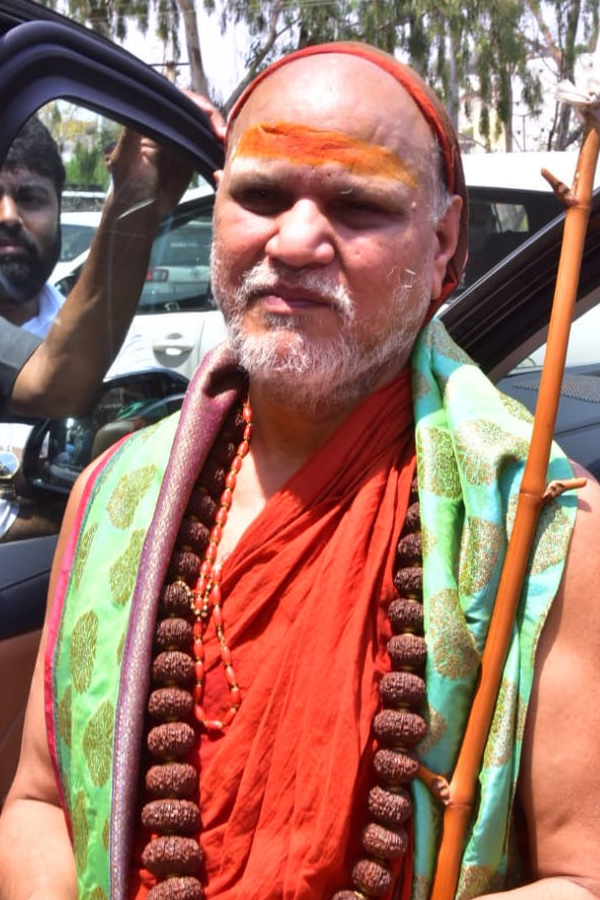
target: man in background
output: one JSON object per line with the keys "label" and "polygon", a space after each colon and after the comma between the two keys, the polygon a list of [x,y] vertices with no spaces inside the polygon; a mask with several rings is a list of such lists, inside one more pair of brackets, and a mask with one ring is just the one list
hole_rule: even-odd
{"label": "man in background", "polygon": [[[8,322],[39,338],[45,338],[65,302],[65,297],[48,281],[60,255],[61,241],[60,218],[62,192],[65,181],[65,171],[59,150],[49,131],[38,118],[33,117],[25,125],[15,139],[0,171],[0,315]],[[57,523],[47,502],[39,513],[33,504],[19,498],[16,488],[19,460],[30,429],[26,424],[13,423],[0,425],[0,449],[14,470],[3,479],[0,497],[0,539],[15,539],[57,530]],[[127,215],[120,223],[110,221],[111,198],[102,230],[109,243],[104,270],[106,301],[133,310],[131,298],[138,299],[141,288],[139,279],[155,229],[149,228],[136,254],[138,259],[119,260],[115,252],[120,242],[129,239]],[[116,375],[143,370],[155,364],[153,356],[141,334],[132,325],[107,375]],[[103,332],[115,353],[119,334],[111,335],[111,323],[108,317],[101,325],[97,336],[101,345]],[[129,165],[119,171],[120,180],[115,195],[129,188]],[[86,346],[74,341],[72,351],[87,360]],[[128,280],[125,269],[133,266],[138,274],[138,284]],[[127,295],[120,284],[127,284]]]}

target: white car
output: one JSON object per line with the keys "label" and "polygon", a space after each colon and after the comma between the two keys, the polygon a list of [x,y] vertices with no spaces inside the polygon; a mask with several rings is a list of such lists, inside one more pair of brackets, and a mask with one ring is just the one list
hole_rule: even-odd
{"label": "white car", "polygon": [[[550,220],[563,211],[563,205],[553,196],[550,186],[541,174],[543,167],[568,186],[572,185],[576,170],[578,153],[574,151],[541,152],[470,154],[463,158],[467,183],[474,198],[470,203],[469,267],[467,271],[467,283],[473,283]],[[595,293],[589,297],[586,307],[591,307],[572,323],[566,362],[567,366],[579,366],[599,363],[600,305],[595,305]],[[519,364],[519,369],[541,367],[544,361],[546,345],[544,344]],[[595,189],[600,188],[600,166],[595,173]]]}
{"label": "white car", "polygon": [[[214,195],[207,185],[187,191],[172,217],[164,221],[152,249],[146,281],[141,294],[133,328],[142,337],[153,356],[155,365],[169,368],[190,379],[207,351],[222,341],[225,336],[225,326],[222,316],[213,303],[210,282],[210,249],[212,237],[212,214]],[[60,263],[52,274],[52,282],[66,296],[75,283],[88,254],[90,245],[66,266]],[[89,213],[97,216],[96,227],[99,221],[99,213]],[[72,220],[66,222],[68,228]]]}
{"label": "white car", "polygon": [[98,227],[101,216],[101,211],[95,210],[93,211],[62,211],[61,216],[61,251],[58,262],[52,274],[52,280],[55,284],[68,276],[81,259],[85,259],[94,235]]}

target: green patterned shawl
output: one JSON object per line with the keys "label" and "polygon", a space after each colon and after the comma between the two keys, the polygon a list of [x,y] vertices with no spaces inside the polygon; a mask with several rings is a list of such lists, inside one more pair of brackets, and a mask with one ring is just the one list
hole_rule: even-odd
{"label": "green patterned shawl", "polygon": [[[513,518],[531,430],[531,416],[522,406],[497,390],[464,353],[453,343],[439,321],[433,320],[422,334],[413,354],[413,381],[420,504],[423,544],[425,629],[428,651],[426,676],[430,732],[419,750],[426,767],[451,777],[473,690]],[[480,777],[480,802],[463,859],[456,900],[465,900],[508,887],[517,876],[509,850],[512,836],[508,827],[517,779],[525,719],[531,691],[536,647],[547,612],[559,586],[575,514],[576,496],[567,495],[545,506],[513,634]],[[427,898],[434,861],[441,820],[441,809],[421,782],[415,784],[415,846],[413,900]],[[548,478],[572,477],[572,469],[563,454],[554,445]]]}

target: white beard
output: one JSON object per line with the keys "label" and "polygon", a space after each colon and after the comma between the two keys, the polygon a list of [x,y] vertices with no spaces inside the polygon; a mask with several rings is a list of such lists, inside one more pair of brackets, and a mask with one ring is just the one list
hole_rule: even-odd
{"label": "white beard", "polygon": [[[295,407],[312,412],[330,413],[339,408],[352,406],[371,393],[388,369],[407,358],[430,301],[414,282],[414,274],[407,271],[392,296],[390,309],[371,324],[368,339],[354,332],[355,308],[353,300],[342,285],[334,284],[317,272],[272,269],[265,264],[259,264],[245,273],[234,295],[226,295],[221,274],[224,263],[217,247],[213,244],[212,267],[213,292],[225,317],[230,344],[238,356],[241,366],[249,372],[251,382],[259,382],[275,401],[293,403]],[[335,310],[342,323],[336,338],[315,340],[307,335],[302,314],[291,316],[263,315],[261,322],[269,330],[259,334],[248,334],[244,324],[249,302],[257,293],[276,287],[283,276],[287,284],[315,292]]]}

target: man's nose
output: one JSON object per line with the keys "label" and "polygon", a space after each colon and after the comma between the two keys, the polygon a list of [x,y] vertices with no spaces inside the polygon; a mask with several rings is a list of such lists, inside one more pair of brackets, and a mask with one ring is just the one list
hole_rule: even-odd
{"label": "man's nose", "polygon": [[20,213],[18,205],[10,193],[5,193],[0,196],[0,221],[6,224],[17,224],[20,220]]}
{"label": "man's nose", "polygon": [[303,198],[297,201],[290,207],[279,214],[275,220],[275,229],[265,246],[268,255],[290,266],[296,267],[315,266],[324,266],[333,261],[336,252],[335,243],[335,232],[331,222],[316,203],[312,200]]}

